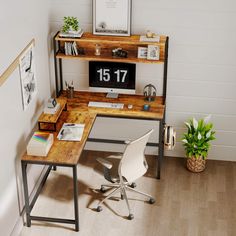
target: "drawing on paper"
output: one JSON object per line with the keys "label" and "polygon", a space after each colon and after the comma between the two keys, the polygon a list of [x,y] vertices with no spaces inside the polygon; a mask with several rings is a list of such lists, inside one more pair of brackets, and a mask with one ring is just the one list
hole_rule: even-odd
{"label": "drawing on paper", "polygon": [[35,71],[34,52],[34,45],[33,42],[20,58],[19,60],[20,70],[21,86],[22,92],[22,96],[23,108],[25,111],[35,96],[37,91],[36,80],[35,75]]}

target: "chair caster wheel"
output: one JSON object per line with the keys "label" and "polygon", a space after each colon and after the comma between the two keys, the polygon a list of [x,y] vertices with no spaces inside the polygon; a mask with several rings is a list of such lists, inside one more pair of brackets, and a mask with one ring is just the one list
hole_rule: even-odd
{"label": "chair caster wheel", "polygon": [[101,212],[102,211],[102,207],[100,206],[98,206],[96,210],[98,211],[96,212]]}
{"label": "chair caster wheel", "polygon": [[137,186],[137,184],[133,182],[130,186],[132,188],[138,187]]}
{"label": "chair caster wheel", "polygon": [[101,187],[100,190],[100,192],[105,193],[106,191],[107,190],[103,187]]}
{"label": "chair caster wheel", "polygon": [[154,198],[150,198],[149,201],[150,204],[154,204],[155,203],[155,199]]}
{"label": "chair caster wheel", "polygon": [[133,214],[129,214],[128,219],[130,220],[134,219],[134,215]]}

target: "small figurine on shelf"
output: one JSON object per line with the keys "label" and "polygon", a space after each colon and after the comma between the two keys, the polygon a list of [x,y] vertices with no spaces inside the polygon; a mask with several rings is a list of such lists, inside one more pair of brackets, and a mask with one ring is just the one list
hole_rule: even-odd
{"label": "small figurine on shelf", "polygon": [[147,30],[146,35],[147,38],[153,38],[157,35],[149,30]]}
{"label": "small figurine on shelf", "polygon": [[127,58],[128,54],[129,53],[121,48],[116,48],[112,50],[112,56],[116,57],[120,57]]}
{"label": "small figurine on shelf", "polygon": [[99,44],[95,44],[95,54],[96,56],[100,56],[101,54],[101,46]]}

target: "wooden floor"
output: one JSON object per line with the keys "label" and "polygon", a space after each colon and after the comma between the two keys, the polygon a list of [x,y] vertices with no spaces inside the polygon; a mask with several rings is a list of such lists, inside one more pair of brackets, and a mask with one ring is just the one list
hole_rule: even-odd
{"label": "wooden floor", "polygon": [[[131,221],[124,218],[128,213],[125,202],[119,199],[119,195],[106,203],[103,208],[103,212],[97,213],[94,209],[102,195],[98,190],[100,188],[100,184],[105,182],[101,172],[102,170],[98,163],[95,161],[96,157],[102,157],[107,155],[107,153],[99,152],[89,152],[85,151],[82,156],[78,168],[79,202],[80,224],[80,232],[73,232],[73,225],[46,223],[33,221],[30,228],[24,226],[20,236],[34,235],[32,236],[61,236],[73,235],[88,236],[184,236],[206,236],[236,236],[236,162],[212,161],[208,160],[206,169],[203,173],[197,174],[191,173],[185,169],[185,159],[181,158],[165,158],[163,167],[161,180],[155,179],[155,157],[148,156],[149,169],[147,174],[137,181],[137,189],[152,194],[156,199],[156,203],[151,205],[143,201],[145,198],[136,194],[128,194],[135,218]],[[71,168],[58,168],[56,172],[52,171],[38,200],[33,210],[33,214],[54,217],[73,218],[73,188],[71,174]]]}

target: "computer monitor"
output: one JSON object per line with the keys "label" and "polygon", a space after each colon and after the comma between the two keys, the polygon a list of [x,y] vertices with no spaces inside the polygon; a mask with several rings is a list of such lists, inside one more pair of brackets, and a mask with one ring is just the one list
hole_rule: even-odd
{"label": "computer monitor", "polygon": [[109,97],[117,97],[118,93],[125,94],[135,94],[135,84],[136,68],[136,64],[128,63],[107,62],[93,61],[89,61],[89,90],[96,92],[107,92]]}

